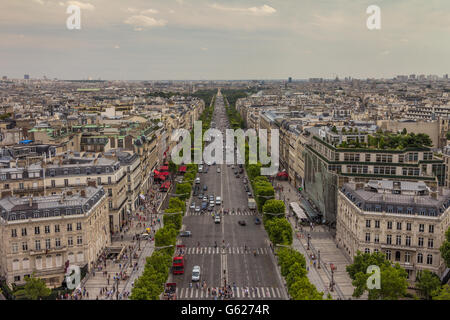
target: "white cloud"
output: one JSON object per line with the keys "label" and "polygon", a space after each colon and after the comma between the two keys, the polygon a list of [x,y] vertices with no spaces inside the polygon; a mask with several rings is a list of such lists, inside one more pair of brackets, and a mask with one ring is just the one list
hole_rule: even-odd
{"label": "white cloud", "polygon": [[44,5],[44,1],[40,0],[33,0],[33,2],[38,3],[36,4]]}
{"label": "white cloud", "polygon": [[140,12],[141,15],[151,14],[155,14],[159,13],[159,11],[155,9],[147,9]]}
{"label": "white cloud", "polygon": [[90,10],[94,10],[95,9],[94,5],[91,4],[86,2],[74,1],[69,1],[68,0],[67,5],[75,5],[79,7],[80,7],[80,9]]}
{"label": "white cloud", "polygon": [[165,26],[167,23],[167,21],[162,19],[157,20],[157,19],[150,17],[149,17],[142,15],[136,15],[128,18],[123,23],[131,25],[135,27],[135,31],[142,31],[144,27],[145,28],[158,27]]}
{"label": "white cloud", "polygon": [[265,5],[258,7],[241,8],[235,7],[230,7],[224,6],[217,4],[213,4],[209,7],[219,10],[224,11],[237,12],[251,15],[260,16],[266,16],[271,15],[277,12],[275,8]]}

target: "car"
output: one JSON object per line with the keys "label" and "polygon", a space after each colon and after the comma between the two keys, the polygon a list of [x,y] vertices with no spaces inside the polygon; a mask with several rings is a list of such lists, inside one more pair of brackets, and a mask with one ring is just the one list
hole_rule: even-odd
{"label": "car", "polygon": [[217,173],[220,173],[221,171],[220,167],[217,167]]}
{"label": "car", "polygon": [[202,202],[201,207],[202,210],[205,210],[207,207],[207,202]]}
{"label": "car", "polygon": [[198,198],[201,199],[203,198],[203,193],[199,193]]}
{"label": "car", "polygon": [[146,240],[151,236],[147,233],[142,233],[144,234],[141,234],[140,238],[144,240]]}
{"label": "car", "polygon": [[219,224],[221,221],[220,215],[216,215],[214,221],[216,224]]}
{"label": "car", "polygon": [[179,235],[181,237],[191,237],[192,235],[191,231],[181,231]]}
{"label": "car", "polygon": [[238,171],[236,170],[234,170],[234,174],[237,175],[238,173]]}
{"label": "car", "polygon": [[215,206],[214,202],[210,202],[209,207],[212,208]]}
{"label": "car", "polygon": [[208,188],[207,185],[204,185],[203,187],[203,191],[207,191]]}
{"label": "car", "polygon": [[190,209],[195,209],[196,205],[195,206],[195,202],[192,202],[190,206]]}
{"label": "car", "polygon": [[210,212],[214,211],[213,210],[213,207],[209,206],[207,210]]}
{"label": "car", "polygon": [[249,190],[247,193],[248,197],[252,197],[252,194]]}
{"label": "car", "polygon": [[200,267],[198,266],[194,266],[192,272],[192,280],[193,282],[200,281],[200,276],[201,272],[200,271]]}
{"label": "car", "polygon": [[217,196],[219,197],[216,197],[216,203],[215,201],[216,205],[221,205],[221,197]]}
{"label": "car", "polygon": [[206,195],[204,196],[202,201],[205,202],[209,201],[208,200],[207,196]]}
{"label": "car", "polygon": [[208,173],[209,167],[205,167],[204,173]]}
{"label": "car", "polygon": [[196,178],[195,180],[195,184],[200,184],[200,178]]}
{"label": "car", "polygon": [[200,212],[201,210],[200,206],[196,206],[195,211],[196,212]]}
{"label": "car", "polygon": [[243,183],[246,184],[248,183],[248,181],[244,176],[243,181]]}
{"label": "car", "polygon": [[203,170],[203,166],[201,165],[199,166],[198,167],[198,171],[200,174]]}
{"label": "car", "polygon": [[239,220],[238,223],[239,225],[244,226],[246,225],[246,221],[244,220]]}
{"label": "car", "polygon": [[209,198],[210,201],[214,201],[214,195],[210,195]]}
{"label": "car", "polygon": [[257,225],[261,224],[261,220],[257,217],[255,217],[255,224]]}

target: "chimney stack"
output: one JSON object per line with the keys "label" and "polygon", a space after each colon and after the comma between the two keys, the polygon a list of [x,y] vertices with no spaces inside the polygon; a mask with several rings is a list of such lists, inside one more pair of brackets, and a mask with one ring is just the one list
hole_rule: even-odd
{"label": "chimney stack", "polygon": [[33,199],[31,196],[29,199],[29,205],[31,209],[33,206]]}
{"label": "chimney stack", "polygon": [[81,197],[85,198],[86,197],[86,193],[84,189],[82,190],[81,191]]}

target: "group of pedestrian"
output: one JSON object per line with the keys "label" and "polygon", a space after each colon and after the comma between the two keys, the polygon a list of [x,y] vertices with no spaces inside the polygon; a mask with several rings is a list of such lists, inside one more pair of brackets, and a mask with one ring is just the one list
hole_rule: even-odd
{"label": "group of pedestrian", "polygon": [[208,294],[211,294],[213,300],[220,300],[231,299],[233,296],[233,291],[230,285],[227,286],[225,286],[217,288],[215,287],[211,289],[212,288],[208,288]]}

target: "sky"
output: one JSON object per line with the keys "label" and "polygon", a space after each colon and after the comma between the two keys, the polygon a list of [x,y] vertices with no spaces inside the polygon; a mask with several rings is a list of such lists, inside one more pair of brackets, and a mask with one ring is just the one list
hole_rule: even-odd
{"label": "sky", "polygon": [[[0,0],[0,76],[6,75],[10,78],[23,78],[23,74],[30,74],[31,78],[85,79],[128,80],[217,80],[259,79],[304,79],[316,77],[390,78],[398,74],[435,74],[440,76],[450,72],[450,0],[444,0],[83,0],[77,1],[55,0]],[[81,30],[69,30],[65,24],[70,15],[66,12],[68,5],[78,5],[81,13]],[[370,15],[365,11],[371,4],[380,7],[381,30],[368,30],[366,23]]]}

